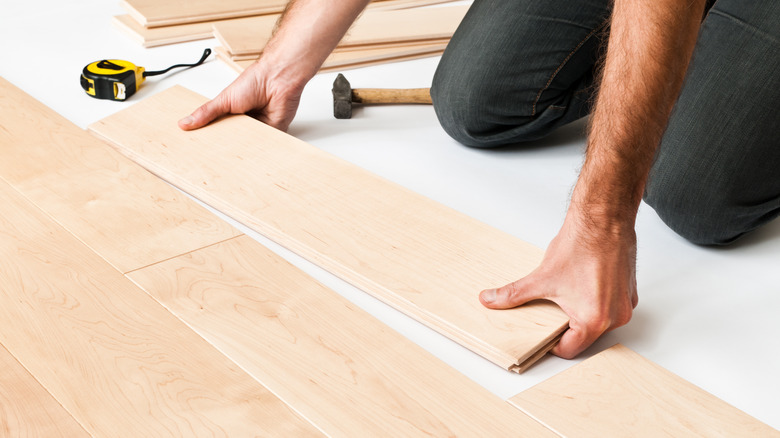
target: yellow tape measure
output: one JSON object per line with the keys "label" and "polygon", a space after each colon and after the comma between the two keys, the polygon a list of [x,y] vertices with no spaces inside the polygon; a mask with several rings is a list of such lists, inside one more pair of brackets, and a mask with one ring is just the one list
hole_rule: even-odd
{"label": "yellow tape measure", "polygon": [[139,67],[128,61],[122,60],[102,60],[93,62],[84,67],[80,80],[81,85],[87,94],[95,98],[124,101],[136,92],[147,76],[153,76],[163,74],[175,68],[186,67],[194,67],[202,64],[212,52],[207,48],[198,62],[191,64],[177,64],[160,71],[146,71],[144,67]]}

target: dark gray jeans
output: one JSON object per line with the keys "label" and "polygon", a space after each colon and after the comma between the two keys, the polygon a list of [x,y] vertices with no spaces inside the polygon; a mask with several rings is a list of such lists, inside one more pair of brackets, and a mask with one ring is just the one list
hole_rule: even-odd
{"label": "dark gray jeans", "polygon": [[[780,215],[780,0],[717,0],[706,15],[682,90],[658,150],[643,198],[674,231],[698,244],[726,244]],[[494,147],[542,138],[556,128],[589,114],[594,98],[594,65],[603,52],[612,0],[476,0],[444,53],[433,82],[432,93],[435,110],[445,131],[465,146]]]}

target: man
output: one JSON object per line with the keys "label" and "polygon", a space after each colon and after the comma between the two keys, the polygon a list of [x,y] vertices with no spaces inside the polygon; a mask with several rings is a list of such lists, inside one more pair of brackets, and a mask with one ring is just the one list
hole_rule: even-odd
{"label": "man", "polygon": [[[458,141],[473,147],[493,147],[542,137],[559,126],[592,113],[586,155],[563,226],[546,251],[542,264],[532,274],[502,288],[482,291],[479,298],[485,306],[497,309],[516,307],[536,298],[554,301],[570,316],[570,326],[552,353],[567,358],[575,357],[605,332],[628,323],[637,304],[635,219],[642,196],[671,228],[696,244],[726,244],[775,218],[780,212],[780,143],[777,138],[780,121],[780,2],[768,0],[476,0],[444,53],[431,89],[435,109],[444,129]],[[296,0],[290,4],[262,57],[216,98],[179,122],[182,129],[196,129],[227,113],[249,113],[268,124],[285,131],[294,117],[302,90],[366,4],[367,0]]]}

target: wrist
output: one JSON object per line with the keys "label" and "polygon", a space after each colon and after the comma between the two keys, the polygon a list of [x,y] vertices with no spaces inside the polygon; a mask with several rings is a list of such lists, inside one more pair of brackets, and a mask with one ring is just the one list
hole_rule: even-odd
{"label": "wrist", "polygon": [[298,62],[282,57],[278,57],[271,53],[264,54],[248,68],[257,79],[259,83],[264,83],[267,90],[272,90],[274,94],[281,93],[280,95],[291,95],[295,94],[300,95],[308,82],[316,73],[317,69]]}
{"label": "wrist", "polygon": [[589,202],[584,202],[573,197],[565,218],[564,227],[579,241],[584,243],[601,244],[625,241],[626,239],[635,240],[635,226],[637,209],[623,205],[617,205]]}

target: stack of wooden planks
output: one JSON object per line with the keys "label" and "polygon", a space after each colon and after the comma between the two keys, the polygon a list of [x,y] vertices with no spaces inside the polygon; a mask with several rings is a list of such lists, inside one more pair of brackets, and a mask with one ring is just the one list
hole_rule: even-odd
{"label": "stack of wooden planks", "polygon": [[[188,2],[185,8],[175,2],[163,2],[147,0],[123,0],[122,5],[129,13],[112,17],[116,26],[145,47],[150,47],[217,37],[222,46],[215,49],[218,57],[235,69],[241,71],[260,55],[278,19],[288,0],[199,0]],[[466,12],[468,5],[447,6],[432,8],[420,7],[450,2],[454,0],[374,0],[322,67],[324,71],[440,55]]]}
{"label": "stack of wooden planks", "polygon": [[[469,5],[451,5],[432,8],[417,8],[398,10],[368,10],[358,19],[323,65],[321,71],[359,67],[380,63],[441,55],[453,34],[468,10]],[[275,20],[270,17],[251,17],[214,24],[214,35],[222,45],[216,49],[218,57],[240,72],[259,57],[274,28]]]}

